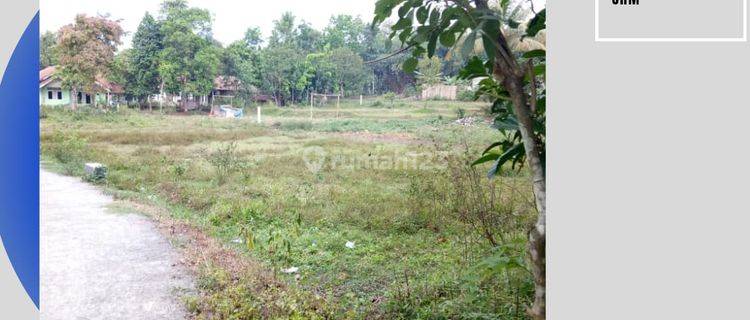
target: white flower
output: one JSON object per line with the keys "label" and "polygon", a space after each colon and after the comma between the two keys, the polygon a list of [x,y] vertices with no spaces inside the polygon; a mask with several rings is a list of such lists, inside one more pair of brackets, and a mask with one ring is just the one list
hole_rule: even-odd
{"label": "white flower", "polygon": [[243,243],[243,240],[239,238],[234,239],[232,241],[233,243],[237,243],[239,244]]}
{"label": "white flower", "polygon": [[289,274],[298,272],[299,270],[299,268],[297,267],[291,267],[287,269],[282,269],[282,272],[285,273]]}
{"label": "white flower", "polygon": [[345,245],[347,248],[352,249],[355,247],[355,242],[351,241],[347,241]]}

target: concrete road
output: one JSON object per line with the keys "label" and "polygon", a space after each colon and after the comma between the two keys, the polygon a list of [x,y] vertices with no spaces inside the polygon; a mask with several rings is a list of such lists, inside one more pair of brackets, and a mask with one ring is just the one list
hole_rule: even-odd
{"label": "concrete road", "polygon": [[170,244],[158,231],[152,221],[142,215],[112,212],[105,207],[113,201],[111,197],[76,178],[63,176],[42,170],[40,174],[41,208],[41,320],[144,319],[183,319],[187,317],[180,295],[192,291],[192,281],[186,270],[179,264],[179,256]]}

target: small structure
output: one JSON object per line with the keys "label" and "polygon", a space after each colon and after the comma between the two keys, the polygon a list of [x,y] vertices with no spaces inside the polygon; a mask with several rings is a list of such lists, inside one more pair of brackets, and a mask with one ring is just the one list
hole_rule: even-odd
{"label": "small structure", "polygon": [[240,118],[244,117],[244,110],[239,108],[235,108],[229,105],[223,105],[219,106],[211,106],[211,110],[209,115],[212,116],[224,118]]}
{"label": "small structure", "polygon": [[315,98],[320,96],[319,106],[322,106],[328,102],[328,98],[336,98],[336,104],[337,112],[336,117],[339,118],[340,106],[340,102],[342,95],[338,94],[330,94],[310,93],[310,119],[313,120],[313,108],[315,104]]}
{"label": "small structure", "polygon": [[435,85],[430,85],[424,87],[421,93],[421,99],[424,100],[436,99],[453,100],[457,100],[458,86],[452,85],[437,84]]}
{"label": "small structure", "polygon": [[261,94],[256,94],[251,97],[252,101],[256,103],[262,103],[264,104],[273,101],[273,97],[269,95]]}
{"label": "small structure", "polygon": [[[39,96],[40,106],[44,105],[49,106],[65,106],[72,104],[72,91],[69,89],[63,89],[62,82],[57,72],[58,70],[56,66],[51,66],[40,70],[39,76]],[[95,85],[99,91],[95,95],[79,91],[76,98],[79,105],[91,105],[96,98],[96,103],[111,106],[120,101],[124,94],[122,86],[111,82],[103,77],[97,77]]]}
{"label": "small structure", "polygon": [[241,86],[241,81],[237,78],[233,76],[217,76],[213,82],[213,87],[211,93],[211,107],[217,99],[222,100],[219,102],[227,102],[231,105],[233,105],[234,96],[235,97],[239,91]]}

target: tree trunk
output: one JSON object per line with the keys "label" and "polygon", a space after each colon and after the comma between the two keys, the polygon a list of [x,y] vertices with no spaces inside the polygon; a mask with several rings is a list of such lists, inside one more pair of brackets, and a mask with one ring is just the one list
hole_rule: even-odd
{"label": "tree trunk", "polygon": [[163,103],[165,98],[164,91],[164,82],[162,81],[160,85],[160,93],[159,98],[160,98],[159,102],[160,112],[164,113],[163,112]]}
{"label": "tree trunk", "polygon": [[73,87],[71,89],[72,98],[71,96],[71,109],[73,110],[77,110],[77,100],[78,92],[77,88]]}
{"label": "tree trunk", "polygon": [[505,89],[510,93],[514,113],[518,121],[520,131],[526,154],[527,161],[532,174],[532,183],[536,207],[538,211],[538,217],[534,227],[529,233],[529,250],[532,273],[534,277],[535,287],[534,303],[529,312],[533,319],[545,319],[546,307],[546,261],[545,257],[546,227],[546,184],[544,168],[541,159],[540,144],[533,130],[533,121],[531,112],[527,103],[528,97],[523,88],[523,76],[505,74],[501,80]]}
{"label": "tree trunk", "polygon": [[183,112],[187,110],[186,103],[187,102],[186,99],[185,94],[182,92],[180,92],[180,108]]}
{"label": "tree trunk", "polygon": [[[496,51],[494,63],[493,77],[502,84],[509,93],[513,107],[513,111],[517,119],[528,164],[532,174],[532,183],[538,217],[534,227],[529,233],[529,252],[532,272],[535,284],[534,304],[528,309],[529,315],[536,320],[542,320],[546,318],[546,254],[545,250],[546,240],[546,181],[545,169],[541,159],[541,144],[533,129],[533,116],[529,104],[529,96],[524,89],[523,82],[526,74],[523,68],[519,66],[507,43],[505,36],[500,32],[495,42]],[[487,0],[474,0],[478,9],[488,9]]]}

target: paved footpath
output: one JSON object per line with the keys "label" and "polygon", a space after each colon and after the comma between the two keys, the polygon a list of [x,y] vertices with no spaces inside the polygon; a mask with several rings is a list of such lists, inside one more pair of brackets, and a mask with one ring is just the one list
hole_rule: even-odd
{"label": "paved footpath", "polygon": [[41,208],[41,320],[146,319],[186,319],[186,313],[180,295],[192,289],[192,281],[186,271],[179,263],[180,257],[170,244],[158,231],[152,221],[142,215],[125,213],[114,213],[106,207],[114,200],[94,187],[82,182],[77,178],[63,176],[42,170],[40,174]]}

